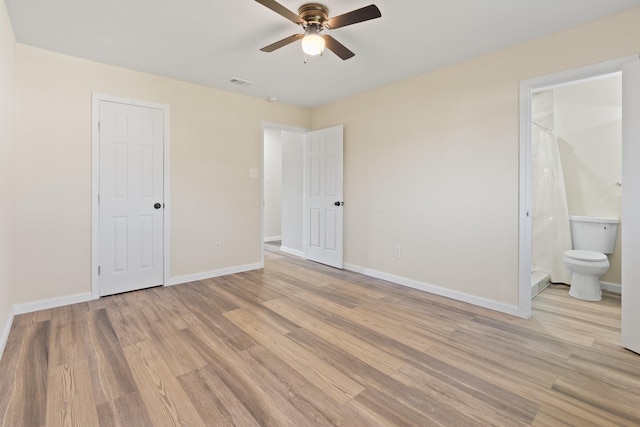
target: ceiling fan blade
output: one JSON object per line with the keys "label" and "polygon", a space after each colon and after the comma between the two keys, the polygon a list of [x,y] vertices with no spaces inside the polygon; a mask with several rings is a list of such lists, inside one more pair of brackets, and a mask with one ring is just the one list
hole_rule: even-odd
{"label": "ceiling fan blade", "polygon": [[300,39],[305,35],[301,34],[295,34],[293,35],[288,37],[269,45],[262,48],[260,50],[264,52],[272,52],[293,42]]}
{"label": "ceiling fan blade", "polygon": [[330,29],[334,29],[373,19],[379,18],[382,16],[380,10],[374,4],[334,17],[328,20],[325,26]]}
{"label": "ceiling fan blade", "polygon": [[261,4],[284,17],[289,20],[295,23],[300,25],[305,22],[295,13],[286,8],[274,0],[255,0]]}
{"label": "ceiling fan blade", "polygon": [[343,60],[346,60],[356,55],[352,51],[347,48],[330,35],[324,35],[322,36],[325,41],[325,46],[335,54]]}

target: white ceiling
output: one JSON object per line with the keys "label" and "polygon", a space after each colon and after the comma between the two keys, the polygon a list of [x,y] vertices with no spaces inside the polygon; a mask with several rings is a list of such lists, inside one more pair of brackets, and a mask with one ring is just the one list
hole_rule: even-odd
{"label": "white ceiling", "polygon": [[[331,35],[357,54],[344,62],[328,51],[321,57],[311,57],[306,65],[299,41],[272,53],[262,53],[259,48],[301,31],[299,27],[253,0],[5,0],[18,42],[79,57],[263,98],[275,96],[282,102],[311,107],[329,102],[565,29],[640,6],[639,0],[324,0],[333,17],[375,2],[383,14],[381,18],[330,31]],[[296,12],[305,0],[279,0],[282,5]],[[246,88],[230,84],[230,78],[240,78],[256,83]]]}

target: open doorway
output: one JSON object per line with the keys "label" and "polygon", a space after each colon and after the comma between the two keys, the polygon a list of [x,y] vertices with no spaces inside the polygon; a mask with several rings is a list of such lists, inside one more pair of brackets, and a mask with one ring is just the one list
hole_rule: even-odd
{"label": "open doorway", "polygon": [[262,224],[262,243],[280,242],[280,251],[337,268],[343,268],[343,205],[343,125],[311,131],[274,125],[263,125]]}
{"label": "open doorway", "polygon": [[[535,297],[551,283],[571,285],[572,273],[564,266],[563,255],[567,250],[587,248],[577,247],[571,231],[574,226],[580,231],[580,224],[602,223],[615,224],[617,231],[612,251],[605,251],[609,265],[599,279],[601,288],[619,294],[621,290],[621,239],[622,225],[618,223],[621,217],[622,105],[622,89],[621,72],[540,88],[531,94],[531,152],[532,192],[531,209],[532,225],[531,296]],[[600,292],[594,288],[592,298],[596,299]]]}
{"label": "open doorway", "polygon": [[[533,95],[549,88],[568,86],[579,81],[596,81],[604,76],[615,75],[624,69],[628,69],[628,65],[637,62],[637,57],[628,57],[620,59],[521,82],[520,87],[520,226],[520,237],[519,260],[520,264],[519,293],[519,315],[523,317],[530,317],[531,311],[532,245],[532,215],[533,211],[532,198],[532,139],[533,129],[540,126],[533,125],[532,104]],[[612,179],[606,184],[609,197],[622,199],[622,187],[625,173],[629,173],[630,169],[624,167],[625,159],[634,153],[629,150],[631,146],[632,134],[626,130],[623,123],[622,130],[622,152],[628,151],[622,161],[623,170],[622,175],[623,180]],[[630,110],[629,106],[635,105],[635,100],[623,94],[627,91],[623,90],[622,103],[626,107],[620,107],[619,114],[624,115]],[[629,215],[625,215],[626,226],[622,228],[622,240],[629,241],[623,237],[630,232],[629,224],[635,224],[635,218]],[[635,203],[635,193],[626,191],[624,205],[630,206]],[[622,79],[622,87],[625,88],[631,78],[635,76],[635,72],[624,72]],[[629,252],[623,256],[628,259]],[[537,123],[543,127],[544,123]]]}
{"label": "open doorway", "polygon": [[263,166],[262,187],[263,193],[263,226],[262,241],[271,248],[293,255],[303,257],[303,175],[304,153],[304,138],[307,129],[295,128],[274,124],[263,124],[262,131]]}

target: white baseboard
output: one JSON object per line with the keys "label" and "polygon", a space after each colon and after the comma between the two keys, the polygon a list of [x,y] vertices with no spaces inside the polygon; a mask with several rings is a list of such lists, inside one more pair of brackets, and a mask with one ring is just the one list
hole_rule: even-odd
{"label": "white baseboard", "polygon": [[304,258],[304,252],[299,250],[292,249],[284,246],[280,246],[280,251],[287,254],[302,258]]}
{"label": "white baseboard", "polygon": [[11,307],[9,314],[4,327],[0,336],[0,359],[1,361],[8,338],[11,328],[14,316],[15,309]]}
{"label": "white baseboard", "polygon": [[266,237],[264,238],[264,242],[280,241],[281,240],[281,236],[272,236],[270,237]]}
{"label": "white baseboard", "polygon": [[30,302],[17,304],[14,305],[14,311],[15,315],[29,313],[41,310],[53,308],[89,301],[94,299],[91,292],[85,292],[61,297],[57,297]]}
{"label": "white baseboard", "polygon": [[622,288],[620,284],[611,283],[607,282],[600,282],[600,286],[602,290],[605,290],[612,293],[621,294],[622,292]]}
{"label": "white baseboard", "polygon": [[344,263],[344,269],[362,274],[368,276],[380,279],[426,292],[460,301],[507,314],[516,316],[520,316],[517,305],[511,305],[480,297],[457,291],[452,290],[406,278],[385,273],[351,264]]}
{"label": "white baseboard", "polygon": [[186,283],[218,277],[233,274],[254,270],[263,268],[265,266],[261,263],[256,263],[252,264],[248,264],[239,266],[204,272],[188,275],[178,276],[170,278],[166,286],[171,286]]}

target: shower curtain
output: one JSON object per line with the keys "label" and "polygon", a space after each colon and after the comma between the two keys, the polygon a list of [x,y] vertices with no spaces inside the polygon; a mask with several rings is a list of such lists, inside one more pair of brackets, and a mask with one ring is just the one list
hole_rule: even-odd
{"label": "shower curtain", "polygon": [[539,271],[549,274],[551,282],[560,283],[570,283],[570,275],[566,270],[562,261],[564,251],[571,249],[571,240],[566,193],[561,162],[559,154],[557,140],[552,131],[545,129],[534,123],[532,127],[532,255],[532,272]]}

